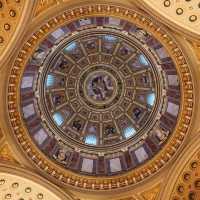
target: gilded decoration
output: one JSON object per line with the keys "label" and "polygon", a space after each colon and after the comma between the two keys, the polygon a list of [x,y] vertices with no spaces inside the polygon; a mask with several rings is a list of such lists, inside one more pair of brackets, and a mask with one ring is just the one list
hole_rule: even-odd
{"label": "gilded decoration", "polygon": [[13,37],[22,16],[23,8],[24,10],[25,1],[23,0],[1,0],[0,3],[0,45],[0,55],[3,55],[4,52],[9,43],[9,42]]}
{"label": "gilded decoration", "polygon": [[44,199],[53,200],[62,200],[60,199],[72,200],[73,198],[69,195],[66,192],[65,194],[58,188],[50,183],[39,176],[31,173],[22,168],[17,168],[19,167],[4,164],[0,164],[0,196],[1,200],[9,200],[7,199],[18,200],[26,199],[33,200],[31,199],[38,200],[46,200]]}
{"label": "gilded decoration", "polygon": [[3,134],[2,130],[0,128],[0,141],[1,141],[4,135]]}
{"label": "gilded decoration", "polygon": [[183,1],[179,0],[160,0],[156,1],[152,0],[141,0],[143,1],[138,1],[138,4],[143,5],[143,9],[149,12],[150,13],[152,13],[160,18],[160,20],[164,20],[168,25],[180,31],[184,31],[181,33],[184,33],[191,38],[199,40],[200,24],[200,17],[199,13],[200,5],[198,0],[187,0]]}
{"label": "gilded decoration", "polygon": [[184,199],[193,200],[198,200],[200,196],[200,156],[199,152],[196,152],[189,160],[180,173],[175,185],[174,185],[173,189],[174,188],[171,194],[171,200],[179,200]]}
{"label": "gilded decoration", "polygon": [[192,42],[191,43],[193,47],[197,57],[200,62],[200,43]]}
{"label": "gilded decoration", "polygon": [[15,156],[14,154],[7,143],[5,143],[5,145],[4,143],[0,149],[0,160],[3,161],[7,161],[15,163],[18,163],[16,159],[15,160]]}
{"label": "gilded decoration", "polygon": [[[173,131],[177,120],[181,101],[180,86],[180,79],[177,73],[172,60],[162,45],[151,35],[144,30],[124,20],[112,17],[93,17],[76,20],[57,29],[43,40],[29,61],[23,74],[21,85],[21,100],[22,114],[29,133],[38,147],[50,158],[56,161],[64,167],[73,171],[90,175],[114,175],[128,171],[142,164],[154,156],[165,143]],[[126,31],[131,31],[138,36],[132,38],[130,34],[122,34],[116,29],[120,29],[120,23]],[[76,30],[74,30],[77,24],[80,24],[79,33],[75,36]],[[151,48],[151,54],[145,47]],[[147,44],[142,46],[142,42]],[[72,31],[69,35],[68,30]]]}
{"label": "gilded decoration", "polygon": [[42,12],[51,7],[55,5],[60,1],[58,0],[38,0],[36,4],[35,15],[36,16],[40,14]]}
{"label": "gilded decoration", "polygon": [[[170,160],[178,149],[185,137],[189,128],[193,109],[193,86],[191,74],[184,56],[181,50],[176,42],[168,32],[162,27],[160,25],[139,13],[132,10],[116,6],[102,5],[97,5],[85,6],[67,11],[51,19],[45,24],[41,26],[39,30],[35,32],[23,46],[19,52],[19,53],[10,72],[10,76],[8,86],[8,110],[11,124],[16,138],[17,138],[18,142],[32,162],[45,173],[62,183],[80,188],[94,190],[109,190],[129,186],[141,181],[157,172],[161,168]],[[164,147],[156,156],[146,163],[132,171],[123,174],[119,176],[113,176],[108,178],[104,177],[92,177],[78,174],[65,169],[57,165],[45,157],[36,147],[32,142],[22,121],[19,105],[20,95],[18,91],[22,74],[29,58],[36,49],[39,43],[51,32],[62,25],[78,19],[93,16],[108,16],[117,17],[132,22],[138,26],[143,28],[157,38],[167,50],[175,63],[177,72],[180,78],[182,101],[177,124],[170,138],[167,142]],[[87,95],[89,102],[94,102],[94,99],[100,101],[104,98],[111,98],[116,97],[113,89],[117,84],[111,73],[106,73],[102,72],[102,78],[99,78],[96,74],[91,71],[91,76],[86,77],[86,83],[98,82],[97,89],[90,93],[86,87],[84,95]],[[105,88],[105,80],[109,79],[111,80],[110,91]],[[96,90],[98,89],[102,91],[102,86],[104,89],[103,93]]]}
{"label": "gilded decoration", "polygon": [[146,200],[156,200],[160,191],[161,187],[161,184],[159,184],[155,186],[149,190],[142,193],[141,196]]}

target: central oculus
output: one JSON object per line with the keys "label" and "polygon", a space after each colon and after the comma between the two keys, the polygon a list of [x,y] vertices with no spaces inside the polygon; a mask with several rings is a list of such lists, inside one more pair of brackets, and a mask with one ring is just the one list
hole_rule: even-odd
{"label": "central oculus", "polygon": [[99,103],[104,103],[109,100],[114,98],[113,97],[115,96],[114,93],[116,87],[116,83],[112,76],[108,73],[103,71],[96,71],[87,78],[89,79],[86,80],[84,85],[85,89],[86,96],[92,101]]}
{"label": "central oculus", "polygon": [[79,85],[79,92],[83,102],[84,102],[90,107],[96,108],[99,109],[104,109],[109,107],[116,103],[119,99],[122,93],[122,82],[119,76],[116,71],[115,71],[108,66],[99,66],[99,65],[90,68],[83,73],[80,80]]}

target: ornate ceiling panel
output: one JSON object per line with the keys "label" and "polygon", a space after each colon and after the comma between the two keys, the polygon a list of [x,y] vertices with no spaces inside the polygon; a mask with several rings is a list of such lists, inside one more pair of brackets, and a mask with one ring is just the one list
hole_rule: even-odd
{"label": "ornate ceiling panel", "polygon": [[166,179],[167,178],[168,182],[165,186],[163,191],[165,191],[161,193],[161,196],[165,196],[167,200],[199,200],[200,196],[200,155],[199,140],[198,135],[200,134],[196,134],[197,136],[195,140],[195,138],[189,143],[187,148],[184,151],[182,155],[174,164],[171,171]]}
{"label": "ornate ceiling panel", "polygon": [[[0,0],[0,62],[5,64],[1,65],[0,93],[4,96],[0,100],[0,125],[4,133],[0,131],[0,200],[12,199],[16,200],[63,199],[71,200],[68,190],[73,194],[76,200],[100,200],[105,198],[113,200],[200,200],[200,159],[198,138],[193,143],[189,142],[196,132],[198,119],[199,89],[198,70],[200,58],[200,46],[198,41],[200,29],[199,16],[200,5],[198,1],[192,0],[141,0],[115,0],[111,2],[107,0],[99,0],[97,4],[92,0],[80,0],[75,1],[67,0]],[[17,168],[26,166],[27,169]]]}
{"label": "ornate ceiling panel", "polygon": [[[29,2],[24,0],[0,0],[0,61],[8,55],[6,54],[9,49],[12,49],[14,44],[16,44],[16,43],[15,39],[19,38],[23,31],[23,26],[26,24],[24,24],[29,17],[31,13],[30,9],[31,9],[33,2]],[[26,19],[25,16],[25,12],[26,14]]]}
{"label": "ornate ceiling panel", "polygon": [[168,25],[172,25],[175,29],[179,28],[178,29],[187,33],[194,38],[194,34],[197,38],[200,38],[200,4],[199,0],[147,0],[141,0],[143,1],[138,1],[138,4],[143,5],[142,9],[146,10],[151,13],[158,16],[160,19],[165,21]]}
{"label": "ornate ceiling panel", "polygon": [[18,163],[13,152],[12,151],[12,150],[7,143],[5,143],[1,145],[0,152],[0,160],[2,161],[6,161],[16,163]]}
{"label": "ornate ceiling panel", "polygon": [[62,191],[59,191],[59,189],[49,183],[40,177],[36,175],[29,172],[24,173],[24,169],[13,167],[6,165],[1,165],[0,168],[0,199],[3,200],[48,200],[60,200],[64,199],[68,200],[72,200],[72,198],[66,195],[63,195]]}
{"label": "ornate ceiling panel", "polygon": [[[14,134],[24,151],[35,165],[61,183],[92,190],[108,190],[132,185],[143,180],[156,172],[166,164],[175,153],[181,144],[189,128],[193,107],[193,83],[187,63],[178,45],[168,32],[157,23],[132,10],[116,6],[103,5],[100,4],[80,7],[72,10],[68,10],[51,19],[33,34],[24,45],[18,55],[12,67],[8,87],[8,111]],[[122,174],[120,177],[115,174]]]}
{"label": "ornate ceiling panel", "polygon": [[156,185],[152,188],[142,193],[141,196],[146,200],[156,200],[159,195],[159,193],[161,188],[161,184],[160,183]]}
{"label": "ornate ceiling panel", "polygon": [[14,33],[21,17],[24,5],[24,0],[15,0],[11,1],[1,0],[0,3],[0,27],[1,25],[0,32],[0,55],[2,54],[8,44]]}
{"label": "ornate ceiling panel", "polygon": [[[67,168],[91,175],[111,175],[130,170],[145,162],[155,155],[164,144],[173,131],[177,120],[181,97],[178,76],[172,60],[164,48],[155,38],[136,26],[118,18],[94,17],[75,21],[56,30],[47,37],[38,47],[25,69],[21,84],[21,103],[23,115],[30,133],[38,147],[48,156],[62,164]],[[139,37],[133,37],[119,33],[120,28],[126,29]],[[76,157],[77,161],[70,164],[70,158]],[[95,165],[102,165],[101,169],[96,168]],[[128,149],[123,154],[122,149]],[[152,53],[147,52],[151,47]],[[176,92],[176,97],[171,93]],[[149,48],[145,48],[142,42]],[[40,127],[37,122],[41,121]],[[77,36],[73,35],[78,31]],[[174,108],[173,113],[170,111]],[[51,133],[55,134],[54,138]],[[37,123],[37,131],[35,126]],[[51,147],[48,146],[53,143]]]}
{"label": "ornate ceiling panel", "polygon": [[63,0],[39,0],[36,2],[35,15],[36,16],[40,14],[40,13],[53,6],[57,4],[61,1]]}
{"label": "ornate ceiling panel", "polygon": [[200,156],[198,151],[198,154],[192,157],[190,161],[185,167],[183,171],[182,171],[178,180],[174,188],[173,194],[171,199],[174,200],[180,200],[186,198],[184,199],[193,200],[197,200],[200,196]]}

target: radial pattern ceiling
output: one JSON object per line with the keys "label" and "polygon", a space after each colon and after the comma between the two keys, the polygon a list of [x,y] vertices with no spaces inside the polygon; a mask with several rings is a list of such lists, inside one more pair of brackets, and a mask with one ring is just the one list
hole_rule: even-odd
{"label": "radial pattern ceiling", "polygon": [[48,35],[39,45],[26,65],[21,82],[21,110],[25,124],[31,137],[40,150],[52,160],[66,168],[83,174],[94,175],[114,175],[135,168],[153,157],[163,146],[174,130],[178,116],[181,100],[179,79],[174,62],[163,45],[149,33],[134,24],[119,18],[109,17],[91,17],[80,19],[58,28]]}

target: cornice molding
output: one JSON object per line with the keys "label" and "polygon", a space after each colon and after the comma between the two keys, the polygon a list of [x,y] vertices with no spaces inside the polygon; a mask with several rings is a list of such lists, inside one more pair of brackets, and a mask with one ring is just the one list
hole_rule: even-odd
{"label": "cornice molding", "polygon": [[[41,27],[39,31],[35,32],[32,36],[26,43],[16,59],[11,72],[8,89],[8,104],[10,119],[14,131],[19,143],[21,143],[21,146],[27,154],[38,167],[49,174],[49,175],[66,184],[85,189],[96,190],[104,190],[125,187],[135,184],[142,181],[156,172],[165,165],[175,153],[184,139],[190,125],[190,121],[193,107],[193,86],[191,74],[184,56],[176,43],[163,27],[158,25],[144,16],[132,10],[112,5],[93,5],[76,8],[68,11],[50,20]],[[117,16],[131,21],[143,27],[156,36],[168,50],[170,54],[175,61],[181,77],[183,98],[184,100],[182,106],[182,113],[175,131],[172,137],[164,149],[153,159],[146,165],[138,169],[124,175],[111,178],[90,178],[86,176],[79,176],[75,173],[63,171],[63,169],[57,167],[53,162],[47,161],[45,157],[38,152],[32,142],[28,139],[27,134],[21,122],[21,118],[18,109],[19,102],[18,85],[20,81],[20,76],[18,76],[24,70],[22,70],[27,60],[38,44],[46,35],[48,33],[54,30],[59,26],[65,23],[81,17],[92,16],[97,16],[103,16],[107,15],[112,16]]]}

